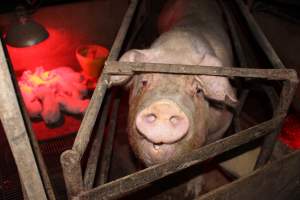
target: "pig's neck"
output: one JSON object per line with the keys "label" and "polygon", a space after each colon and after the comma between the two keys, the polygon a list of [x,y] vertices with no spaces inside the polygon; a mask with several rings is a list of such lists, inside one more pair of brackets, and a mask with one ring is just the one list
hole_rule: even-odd
{"label": "pig's neck", "polygon": [[[202,53],[208,53],[216,56],[220,59],[224,66],[232,66],[232,57],[230,41],[226,32],[226,28],[223,21],[221,12],[217,3],[213,0],[189,0],[184,7],[185,10],[179,9],[176,3],[171,10],[175,13],[177,12],[181,15],[176,17],[176,21],[172,20],[169,21],[170,26],[166,29],[161,31],[165,31],[157,41],[153,44],[153,48],[164,43],[163,48],[176,50],[192,50],[199,54],[198,57],[203,57]],[[184,0],[176,0],[180,2]]]}
{"label": "pig's neck", "polygon": [[184,64],[201,65],[201,61],[207,53],[211,55],[216,56],[214,49],[212,48],[210,44],[204,36],[200,32],[196,32],[192,29],[179,27],[175,27],[169,31],[164,33],[152,44],[151,49],[154,49],[156,54],[158,58],[158,62],[163,62],[174,64]]}

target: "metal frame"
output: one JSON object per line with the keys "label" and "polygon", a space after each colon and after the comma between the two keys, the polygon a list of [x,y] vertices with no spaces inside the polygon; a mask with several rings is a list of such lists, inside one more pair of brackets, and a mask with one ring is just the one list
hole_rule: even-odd
{"label": "metal frame", "polygon": [[[41,175],[38,167],[45,166],[43,161],[38,150],[32,147],[30,141],[34,136],[29,137],[29,133],[32,133],[30,128],[29,130],[22,112],[22,106],[20,106],[17,95],[18,93],[15,89],[13,82],[15,81],[11,75],[9,66],[6,60],[6,56],[1,40],[0,45],[0,103],[0,118],[5,131],[6,136],[13,154],[21,181],[24,199],[47,199],[46,192],[50,192],[48,197],[50,200],[53,193],[45,167],[42,170]],[[44,187],[42,180],[43,180],[48,190]],[[34,158],[37,152],[39,153],[38,157]]]}
{"label": "metal frame", "polygon": [[[260,137],[267,136],[262,149],[269,148],[262,152],[258,166],[265,163],[268,159],[273,148],[278,131],[283,120],[286,114],[293,97],[298,81],[297,75],[295,71],[291,69],[286,69],[278,62],[278,58],[270,45],[266,45],[267,39],[261,39],[263,34],[257,25],[242,3],[236,0],[241,9],[245,18],[250,21],[249,26],[254,28],[252,30],[256,35],[257,41],[263,48],[274,67],[279,69],[228,68],[229,67],[223,67],[175,65],[171,64],[130,63],[120,62],[117,61],[123,41],[134,13],[138,4],[138,0],[132,0],[111,51],[111,53],[106,63],[102,74],[98,82],[89,106],[73,145],[72,149],[64,152],[61,157],[61,161],[63,168],[65,181],[70,199],[114,199],[136,190],[152,182],[196,164]],[[276,111],[273,118],[266,122],[262,123],[223,139],[217,141],[171,161],[150,167],[135,173],[105,184],[105,180],[100,181],[101,185],[91,190],[94,180],[89,180],[87,185],[87,175],[83,176],[80,161],[88,146],[92,131],[105,94],[109,87],[109,77],[113,75],[132,75],[140,73],[156,73],[183,74],[187,75],[196,74],[233,77],[241,77],[250,79],[257,78],[272,80],[278,80],[283,82],[283,86]],[[88,165],[87,170],[91,168],[95,169],[97,162],[92,165]],[[96,152],[92,146],[91,152]],[[98,145],[95,149],[100,150]],[[114,117],[113,121],[117,120]]]}
{"label": "metal frame", "polygon": [[[241,1],[236,0],[239,7],[258,43],[264,51],[275,69],[232,68],[159,64],[139,63],[122,63],[117,61],[120,52],[129,27],[139,2],[138,0],[132,0],[124,18],[101,76],[98,81],[97,85],[73,145],[72,149],[65,151],[61,156],[61,162],[68,195],[69,199],[108,199],[120,197],[149,183],[179,171],[260,137],[267,136],[264,143],[262,152],[258,160],[257,167],[265,164],[271,153],[282,122],[286,114],[293,97],[298,81],[297,75],[294,70],[285,68],[249,12]],[[282,81],[283,85],[276,110],[272,119],[237,133],[229,137],[217,141],[171,161],[150,167],[109,183],[105,183],[110,162],[111,147],[113,139],[119,102],[118,98],[113,105],[110,123],[111,131],[108,145],[106,145],[107,152],[105,157],[107,161],[102,166],[101,178],[98,182],[102,185],[92,189],[95,177],[100,149],[102,144],[102,138],[111,97],[107,97],[105,104],[102,105],[106,93],[109,88],[109,78],[113,75],[133,75],[141,73],[160,73],[183,74],[187,75],[198,74],[233,77],[241,77],[249,79],[256,78]],[[13,86],[13,80],[10,76],[9,67],[6,62],[6,55],[1,47],[0,52],[1,103],[0,108],[0,116],[11,148],[16,161],[26,196],[30,199],[54,199],[52,188],[47,182],[49,178],[43,166],[43,161],[39,156],[39,150],[35,138],[31,134],[30,125],[25,113],[25,121],[17,97],[18,93]],[[97,135],[94,141],[89,155],[87,168],[83,176],[81,165],[81,160],[88,147],[98,114],[102,106],[102,114]],[[242,56],[239,56],[241,65],[246,66]],[[31,144],[28,137],[27,132],[31,135]],[[236,43],[235,48],[240,44]],[[35,163],[39,164],[40,169]]]}

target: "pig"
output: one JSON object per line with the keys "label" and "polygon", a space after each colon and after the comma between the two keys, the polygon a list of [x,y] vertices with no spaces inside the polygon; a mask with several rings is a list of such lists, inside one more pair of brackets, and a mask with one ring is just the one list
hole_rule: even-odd
{"label": "pig", "polygon": [[[158,164],[174,158],[221,138],[231,123],[233,115],[231,111],[223,106],[217,106],[216,102],[231,102],[233,106],[237,104],[236,92],[226,77],[201,75],[180,75],[156,73],[137,74],[132,77],[126,76],[111,76],[110,81],[111,85],[125,84],[130,89],[128,126],[129,142],[135,154],[147,166]],[[126,52],[121,56],[120,61],[125,62],[159,63],[212,66],[233,66],[232,50],[229,39],[219,6],[214,0],[171,0],[166,3],[159,18],[158,28],[161,34],[148,49],[133,49]]]}

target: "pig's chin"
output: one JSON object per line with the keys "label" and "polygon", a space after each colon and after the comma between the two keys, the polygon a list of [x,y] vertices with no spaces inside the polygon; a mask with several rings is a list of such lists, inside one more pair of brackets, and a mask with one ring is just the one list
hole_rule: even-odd
{"label": "pig's chin", "polygon": [[145,164],[145,165],[149,166],[157,164],[168,161],[169,160],[176,156],[176,144],[162,144],[156,145],[150,142],[146,139],[142,139],[142,141],[140,141],[139,149],[140,154],[139,155]]}

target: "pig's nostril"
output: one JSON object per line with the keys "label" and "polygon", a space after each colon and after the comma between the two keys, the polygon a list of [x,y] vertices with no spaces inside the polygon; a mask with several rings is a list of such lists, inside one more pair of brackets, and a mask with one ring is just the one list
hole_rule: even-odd
{"label": "pig's nostril", "polygon": [[156,120],[157,116],[154,114],[149,114],[145,116],[145,120],[150,123],[152,123]]}
{"label": "pig's nostril", "polygon": [[174,125],[178,124],[180,120],[179,119],[177,116],[173,116],[169,119],[170,121],[173,125]]}

